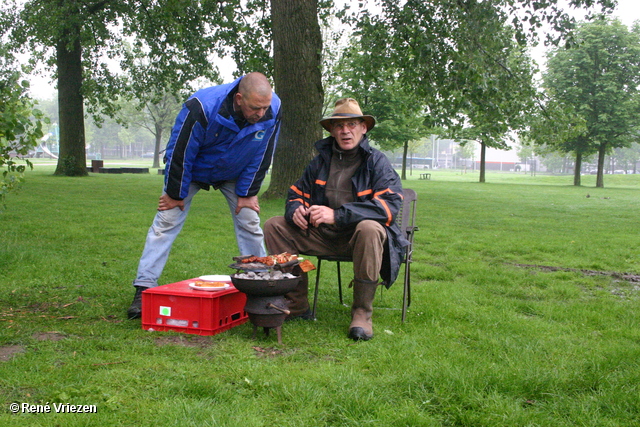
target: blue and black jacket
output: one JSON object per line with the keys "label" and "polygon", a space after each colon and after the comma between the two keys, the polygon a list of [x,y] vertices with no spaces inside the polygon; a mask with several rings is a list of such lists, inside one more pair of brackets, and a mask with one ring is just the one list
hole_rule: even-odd
{"label": "blue and black jacket", "polygon": [[232,83],[211,87],[197,91],[186,101],[177,117],[165,153],[165,191],[171,199],[182,200],[187,196],[191,182],[197,183],[208,188],[209,185],[218,186],[227,181],[236,180],[236,194],[240,197],[256,196],[271,162],[279,132],[281,111],[281,101],[274,92],[270,107],[258,123],[238,127],[232,116],[226,117],[220,113],[228,96],[237,90],[241,77]]}

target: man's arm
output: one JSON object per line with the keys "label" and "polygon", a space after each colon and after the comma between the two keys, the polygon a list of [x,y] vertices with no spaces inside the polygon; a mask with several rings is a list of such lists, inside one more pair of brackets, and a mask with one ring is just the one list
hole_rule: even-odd
{"label": "man's arm", "polygon": [[[289,224],[294,224],[302,229],[306,229],[308,222],[306,217],[308,214],[307,210],[313,202],[311,195],[312,187],[317,173],[318,163],[318,159],[316,157],[305,169],[301,178],[292,185],[288,191],[288,196],[285,208],[285,218]],[[301,214],[305,218],[300,218]]]}
{"label": "man's arm", "polygon": [[175,200],[183,200],[188,194],[191,179],[191,169],[195,158],[199,150],[200,144],[204,139],[204,134],[207,128],[207,119],[201,102],[196,98],[191,98],[185,104],[177,118],[166,150],[171,153],[165,168],[165,191],[169,197]]}

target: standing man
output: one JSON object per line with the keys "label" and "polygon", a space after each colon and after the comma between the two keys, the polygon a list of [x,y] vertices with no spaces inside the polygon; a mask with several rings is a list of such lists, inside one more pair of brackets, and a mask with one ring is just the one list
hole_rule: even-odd
{"label": "standing man", "polygon": [[[265,223],[265,241],[270,254],[285,252],[313,255],[352,256],[354,271],[352,317],[348,336],[354,340],[368,340],[373,337],[372,314],[375,294],[380,277],[388,287],[396,280],[407,241],[394,221],[402,205],[402,189],[399,177],[384,154],[370,146],[366,133],[376,125],[374,117],[363,114],[357,101],[351,98],[337,100],[332,116],[322,119],[319,123],[332,135],[314,144],[319,153],[306,168],[302,176],[289,190],[284,217],[273,217]],[[308,279],[305,272],[297,288],[287,295],[291,316],[310,319],[308,296]]]}
{"label": "standing man", "polygon": [[127,313],[130,319],[141,317],[142,291],[150,287],[155,287],[167,261],[172,244],[182,228],[187,216],[192,198],[201,189],[218,188],[226,198],[233,219],[236,238],[240,254],[262,256],[266,255],[259,215],[260,210],[257,195],[272,159],[279,131],[280,121],[280,100],[272,90],[270,83],[263,74],[255,72],[244,76],[231,83],[200,90],[186,101],[176,119],[165,154],[165,180],[164,191],[160,198],[155,218],[148,232],[145,245],[133,285],[137,291]]}

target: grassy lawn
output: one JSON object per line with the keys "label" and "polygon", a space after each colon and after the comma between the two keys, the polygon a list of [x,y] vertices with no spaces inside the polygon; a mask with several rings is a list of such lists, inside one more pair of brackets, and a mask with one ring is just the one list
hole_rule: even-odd
{"label": "grassy lawn", "polygon": [[[418,192],[419,210],[412,280],[412,303],[405,324],[400,322],[401,281],[375,300],[373,341],[356,343],[346,338],[350,310],[338,303],[334,265],[328,264],[324,269],[316,322],[294,322],[283,325],[283,344],[278,346],[275,334],[253,338],[249,322],[212,337],[142,330],[139,320],[127,321],[125,313],[133,295],[132,281],[162,185],[162,175],[92,174],[85,178],[51,177],[55,165],[37,161],[20,193],[9,196],[0,221],[0,426],[13,426],[367,426],[631,426],[640,424],[640,276],[640,241],[637,236],[640,207],[640,175],[607,175],[604,189],[595,189],[595,177],[585,175],[582,188],[572,186],[572,177],[488,172],[486,184],[477,183],[477,172],[433,171],[431,181],[419,180],[417,170],[404,183]],[[231,257],[237,252],[228,210],[221,194],[213,191],[197,195],[185,228],[175,244],[161,281],[170,283],[206,274],[230,274]],[[96,414],[56,413],[53,404],[96,405]],[[11,413],[11,403],[51,406],[51,413]],[[283,200],[261,201],[263,220],[283,212]]]}

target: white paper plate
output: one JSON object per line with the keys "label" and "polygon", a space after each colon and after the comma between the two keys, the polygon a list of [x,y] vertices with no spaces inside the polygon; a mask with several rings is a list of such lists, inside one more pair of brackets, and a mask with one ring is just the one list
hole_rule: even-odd
{"label": "white paper plate", "polygon": [[189,287],[195,290],[204,291],[221,291],[229,288],[231,286],[230,285],[226,283],[224,287],[206,287],[196,286],[195,283],[189,283]]}
{"label": "white paper plate", "polygon": [[212,281],[227,282],[231,282],[231,277],[228,275],[203,275],[205,276],[200,276],[199,279],[205,281]]}

